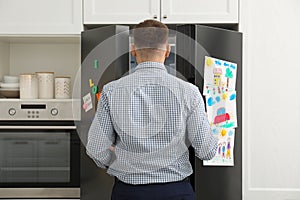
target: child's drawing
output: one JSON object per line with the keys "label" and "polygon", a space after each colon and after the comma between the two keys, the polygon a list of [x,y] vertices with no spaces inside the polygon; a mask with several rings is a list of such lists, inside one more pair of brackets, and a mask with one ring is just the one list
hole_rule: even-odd
{"label": "child's drawing", "polygon": [[203,165],[206,166],[234,166],[234,158],[233,154],[234,144],[235,130],[233,129],[227,129],[214,127],[212,132],[218,132],[218,134],[214,134],[218,139],[218,148],[216,152],[216,154],[212,160],[207,161],[203,161]]}
{"label": "child's drawing", "polygon": [[229,92],[221,94],[218,93],[214,94],[208,94],[206,97],[206,103],[207,113],[208,119],[212,127],[213,126],[214,126],[222,128],[233,128],[237,127],[236,105],[236,93],[234,90],[233,92]]}
{"label": "child's drawing", "polygon": [[204,88],[203,93],[204,95],[220,93],[235,91],[236,77],[237,64],[222,60],[206,56],[205,58],[204,75]]}

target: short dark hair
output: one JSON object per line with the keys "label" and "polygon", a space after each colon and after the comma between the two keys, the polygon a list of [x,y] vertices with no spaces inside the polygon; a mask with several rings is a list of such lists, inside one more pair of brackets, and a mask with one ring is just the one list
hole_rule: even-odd
{"label": "short dark hair", "polygon": [[164,45],[167,44],[168,36],[169,32],[168,27],[164,24],[158,21],[154,20],[146,20],[136,25],[133,31],[133,33],[134,43],[137,48],[146,48],[157,49],[164,48]]}

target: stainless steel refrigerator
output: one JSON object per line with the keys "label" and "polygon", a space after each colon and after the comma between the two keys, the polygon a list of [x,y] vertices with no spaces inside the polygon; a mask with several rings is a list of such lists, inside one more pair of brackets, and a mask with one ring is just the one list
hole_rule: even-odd
{"label": "stainless steel refrigerator", "polygon": [[[238,127],[235,134],[234,161],[235,165],[232,167],[213,167],[203,166],[201,161],[195,157],[192,148],[190,150],[190,160],[193,166],[194,172],[190,179],[199,200],[241,200],[242,198],[242,34],[235,31],[205,26],[199,25],[181,25],[175,27],[177,32],[181,34],[176,35],[176,50],[174,60],[176,64],[175,66],[178,76],[198,86],[201,91],[203,87],[204,56],[210,56],[234,62],[238,65],[236,86],[237,96],[237,105]],[[81,200],[109,200],[112,188],[115,179],[106,174],[106,170],[98,168],[90,158],[85,154],[85,146],[87,138],[87,133],[93,119],[97,105],[97,94],[102,88],[104,84],[128,74],[132,65],[129,61],[129,26],[112,25],[93,29],[82,32],[81,47],[81,58],[82,62],[81,71],[81,98],[85,97],[91,93],[92,110],[87,111],[82,107],[81,121],[79,124],[79,133],[82,141],[81,150]]]}
{"label": "stainless steel refrigerator", "polygon": [[215,57],[216,58],[229,61],[237,64],[237,69],[236,92],[237,96],[236,100],[237,110],[237,118],[238,126],[235,131],[234,158],[234,167],[208,166],[203,166],[202,161],[193,156],[193,150],[191,149],[190,158],[193,165],[194,173],[191,179],[194,188],[198,199],[211,200],[242,200],[242,33],[235,31],[199,25],[182,25],[177,27],[177,31],[181,33],[177,35],[176,44],[177,53],[176,64],[176,70],[184,76],[188,81],[197,85],[202,93],[203,87],[203,80],[205,56]]}

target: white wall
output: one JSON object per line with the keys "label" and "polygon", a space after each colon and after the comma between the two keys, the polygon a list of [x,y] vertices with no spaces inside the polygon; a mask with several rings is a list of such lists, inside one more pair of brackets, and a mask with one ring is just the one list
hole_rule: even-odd
{"label": "white wall", "polygon": [[241,30],[244,34],[244,59],[243,71],[244,93],[243,112],[244,164],[243,174],[244,196],[243,200],[300,200],[300,194],[300,77],[300,10],[300,0],[240,0],[241,8],[240,20]]}
{"label": "white wall", "polygon": [[0,81],[2,81],[4,75],[7,75],[9,72],[9,43],[4,42],[0,42]]}

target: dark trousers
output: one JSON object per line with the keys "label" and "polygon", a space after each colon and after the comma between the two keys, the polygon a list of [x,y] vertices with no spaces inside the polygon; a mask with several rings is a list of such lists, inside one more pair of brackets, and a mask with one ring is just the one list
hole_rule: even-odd
{"label": "dark trousers", "polygon": [[176,182],[156,184],[134,185],[124,183],[118,180],[116,180],[113,188],[111,200],[196,200],[196,197],[191,185],[187,180]]}

